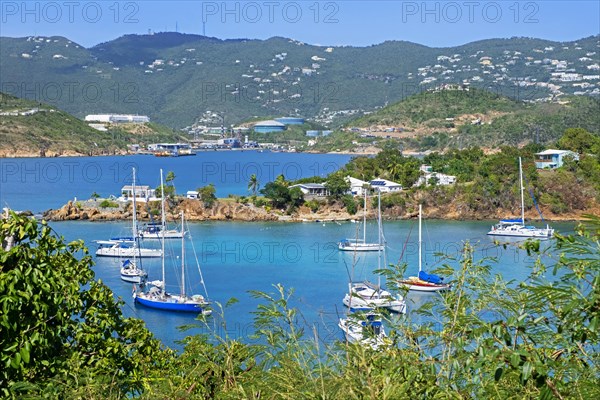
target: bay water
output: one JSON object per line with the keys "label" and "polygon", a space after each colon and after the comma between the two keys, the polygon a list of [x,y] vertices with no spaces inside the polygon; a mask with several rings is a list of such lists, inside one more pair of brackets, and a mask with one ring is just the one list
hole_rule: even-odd
{"label": "bay water", "polygon": [[[299,310],[298,324],[311,334],[315,331],[324,343],[343,338],[336,322],[347,313],[342,303],[350,279],[379,281],[373,271],[389,263],[408,262],[407,274],[416,274],[418,267],[417,222],[412,221],[384,221],[384,230],[387,247],[385,258],[376,252],[358,254],[337,251],[337,242],[342,238],[361,236],[361,223],[343,222],[278,223],[270,222],[205,222],[187,224],[192,239],[185,242],[186,263],[192,267],[187,273],[190,294],[204,293],[195,259],[199,262],[209,298],[213,301],[213,314],[203,323],[196,321],[194,315],[163,312],[135,305],[132,296],[132,284],[121,281],[119,272],[120,260],[111,258],[95,258],[94,273],[122,299],[124,315],[143,319],[151,331],[167,346],[180,349],[178,341],[191,334],[204,333],[252,342],[254,312],[261,301],[253,297],[251,291],[274,293],[278,284],[294,292],[289,304]],[[282,173],[289,179],[329,174],[346,163],[351,156],[231,151],[201,153],[194,157],[164,159],[146,156],[40,159],[0,159],[0,204],[19,210],[41,211],[58,207],[73,198],[86,199],[95,191],[105,197],[111,194],[118,195],[121,187],[131,183],[131,166],[137,167],[140,184],[158,186],[158,170],[174,171],[177,192],[182,193],[210,183],[215,184],[219,196],[248,194],[247,184],[251,174],[257,174],[262,186]],[[443,258],[440,254],[458,257],[466,241],[475,246],[475,259],[494,257],[498,261],[490,263],[492,272],[517,283],[527,278],[535,259],[514,246],[497,247],[486,234],[493,221],[425,221],[423,232],[423,266],[428,271],[445,262],[459,269],[458,263]],[[51,223],[51,227],[68,241],[83,239],[93,255],[96,249],[94,241],[130,234],[130,221],[106,222],[71,221]],[[181,244],[180,240],[168,240],[167,245],[166,279],[168,291],[179,292]],[[143,266],[149,273],[149,280],[161,279],[161,259],[143,259]],[[412,294],[407,295],[409,318],[419,318],[410,313],[432,295]],[[377,222],[368,220],[367,241],[377,241]],[[573,230],[573,223],[552,223],[562,234]],[[144,247],[160,247],[159,241],[145,241]],[[178,327],[195,325],[184,332]],[[553,241],[544,241],[542,247],[550,246]]]}

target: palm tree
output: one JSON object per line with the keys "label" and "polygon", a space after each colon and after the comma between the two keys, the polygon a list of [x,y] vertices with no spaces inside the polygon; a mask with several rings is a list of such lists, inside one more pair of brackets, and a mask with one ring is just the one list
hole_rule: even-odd
{"label": "palm tree", "polygon": [[248,190],[252,192],[255,197],[259,188],[260,184],[256,175],[257,174],[252,174],[249,181],[248,186]]}

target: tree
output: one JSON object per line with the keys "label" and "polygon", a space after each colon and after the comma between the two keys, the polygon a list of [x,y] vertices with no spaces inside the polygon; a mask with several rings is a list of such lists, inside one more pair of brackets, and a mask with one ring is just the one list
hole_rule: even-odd
{"label": "tree", "polygon": [[[275,181],[267,183],[264,188],[260,190],[260,193],[264,195],[266,198],[270,199],[273,206],[279,208],[287,208],[292,201],[292,197],[290,193],[290,189],[283,183]],[[298,196],[297,192],[294,193],[297,201]],[[298,188],[292,188],[295,189],[300,189]]]}
{"label": "tree", "polygon": [[208,185],[197,189],[198,194],[200,199],[203,203],[205,208],[212,208],[217,199],[216,194],[215,196],[216,190],[212,183]]}
{"label": "tree", "polygon": [[277,176],[275,182],[276,183],[280,184],[286,187],[289,186],[289,182],[286,180],[284,175],[282,174],[281,174]]}
{"label": "tree", "polygon": [[11,213],[7,220],[0,220],[0,294],[2,309],[0,319],[0,397],[29,397],[68,398],[82,397],[82,392],[95,393],[97,398],[113,396],[121,393],[120,397],[140,392],[143,387],[143,380],[150,369],[161,365],[167,354],[160,351],[160,344],[145,327],[141,320],[123,317],[120,307],[122,302],[115,300],[111,291],[101,281],[95,281],[92,269],[92,259],[81,240],[66,244],[63,238],[56,237],[46,223]]}
{"label": "tree", "polygon": [[173,171],[169,171],[166,176],[165,178],[165,182],[169,185],[173,186],[173,182],[176,177]]}
{"label": "tree", "polygon": [[252,192],[255,197],[259,188],[260,184],[256,175],[257,174],[252,174],[249,181],[248,186],[248,190]]}
{"label": "tree", "polygon": [[351,187],[349,181],[346,180],[345,174],[341,171],[337,171],[337,172],[330,174],[327,178],[325,185],[329,193],[329,198],[332,199],[337,200],[341,199],[344,195],[348,193]]}
{"label": "tree", "polygon": [[569,150],[582,154],[588,153],[595,154],[600,153],[600,138],[582,128],[570,128],[565,130],[563,136],[559,139],[558,144],[562,149]]}
{"label": "tree", "polygon": [[97,192],[93,192],[90,197],[95,201],[99,198],[101,197]]}

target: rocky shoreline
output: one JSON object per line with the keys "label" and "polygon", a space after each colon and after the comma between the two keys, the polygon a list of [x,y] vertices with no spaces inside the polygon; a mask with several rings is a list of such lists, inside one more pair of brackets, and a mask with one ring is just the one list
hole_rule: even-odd
{"label": "rocky shoreline", "polygon": [[[270,209],[249,203],[238,202],[233,199],[218,199],[212,207],[205,207],[201,200],[181,199],[166,205],[166,217],[168,221],[177,221],[182,210],[187,221],[228,221],[251,222],[303,222],[326,221],[346,221],[362,219],[362,209],[355,214],[348,213],[343,205],[338,203],[322,204],[316,212],[305,206],[299,207],[295,212],[288,215],[284,210]],[[116,221],[132,219],[132,204],[125,202],[115,202],[119,207],[107,208],[100,207],[101,200],[70,201],[61,208],[48,210],[41,216],[48,221]],[[515,214],[515,210],[498,209],[491,215],[463,207],[459,204],[449,203],[443,206],[425,206],[424,211],[424,218],[428,219],[473,221],[502,219]],[[402,220],[417,218],[417,202],[413,205],[395,206],[382,210],[382,218],[388,220]],[[544,212],[547,221],[577,221],[582,219],[585,214],[600,214],[600,209],[590,209],[567,214],[557,215]],[[158,204],[148,204],[138,204],[137,218],[141,221],[160,220]],[[539,220],[539,216],[535,210],[528,210],[525,215],[528,220]],[[376,210],[368,210],[367,219],[376,219]]]}

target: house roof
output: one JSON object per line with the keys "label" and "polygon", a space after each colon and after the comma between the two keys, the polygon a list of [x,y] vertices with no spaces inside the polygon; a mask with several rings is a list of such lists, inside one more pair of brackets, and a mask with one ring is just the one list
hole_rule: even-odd
{"label": "house roof", "polygon": [[265,121],[256,122],[255,127],[285,127],[285,124],[279,122],[274,120],[267,120]]}
{"label": "house roof", "polygon": [[[136,192],[141,191],[146,191],[151,189],[150,186],[143,186],[137,185],[135,186]],[[125,185],[127,186],[123,186],[122,191],[129,191],[133,190],[132,185]]]}
{"label": "house roof", "polygon": [[303,184],[298,184],[290,186],[291,187],[300,187],[308,189],[326,189],[326,187],[324,184],[316,183],[301,183]]}
{"label": "house roof", "polygon": [[352,185],[359,185],[361,186],[368,185],[368,182],[360,180],[360,179],[349,176],[347,176],[346,179]]}
{"label": "house roof", "polygon": [[403,186],[400,184],[395,182],[380,178],[376,178],[376,179],[370,181],[370,185],[372,186],[389,187],[395,186],[399,187]]}
{"label": "house roof", "polygon": [[568,150],[563,150],[550,149],[537,153],[534,154],[537,155],[549,155],[560,154],[558,155],[567,154],[574,154],[576,153]]}

